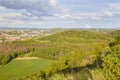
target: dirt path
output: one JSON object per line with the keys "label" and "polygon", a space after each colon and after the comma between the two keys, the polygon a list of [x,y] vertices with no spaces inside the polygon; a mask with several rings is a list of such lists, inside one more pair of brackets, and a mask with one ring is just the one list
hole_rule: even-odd
{"label": "dirt path", "polygon": [[23,60],[34,59],[40,59],[37,57],[19,57],[14,60]]}

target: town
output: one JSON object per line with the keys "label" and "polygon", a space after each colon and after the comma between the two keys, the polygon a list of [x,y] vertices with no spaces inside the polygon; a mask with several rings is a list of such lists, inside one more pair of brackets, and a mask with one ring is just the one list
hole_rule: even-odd
{"label": "town", "polygon": [[56,31],[55,30],[45,29],[41,29],[39,30],[0,30],[0,43],[8,41],[13,41],[26,40],[26,39],[38,36],[46,36],[56,33]]}

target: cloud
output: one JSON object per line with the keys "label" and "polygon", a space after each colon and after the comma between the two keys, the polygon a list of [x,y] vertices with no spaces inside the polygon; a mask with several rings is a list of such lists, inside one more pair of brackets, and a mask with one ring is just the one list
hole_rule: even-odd
{"label": "cloud", "polygon": [[118,3],[108,3],[107,5],[111,8],[113,9],[120,10],[120,4]]}
{"label": "cloud", "polygon": [[119,14],[120,13],[116,13],[108,10],[106,10],[99,12],[95,13],[92,15],[91,16],[92,19],[97,20],[109,19],[114,17],[114,16]]}
{"label": "cloud", "polygon": [[36,23],[36,25],[41,23],[40,22],[39,18],[35,16],[30,16],[32,17],[24,15],[23,15],[19,13],[8,13],[4,14],[0,14],[0,25],[7,25],[12,26],[16,26],[20,25],[18,26],[23,25],[29,24],[30,25],[35,25]]}
{"label": "cloud", "polygon": [[91,26],[87,24],[86,27],[87,28],[91,29],[92,27]]}
{"label": "cloud", "polygon": [[105,11],[104,10],[103,15],[111,17],[112,15],[113,17],[113,13],[109,11]]}
{"label": "cloud", "polygon": [[0,5],[0,10],[7,10],[5,7],[1,6]]}
{"label": "cloud", "polygon": [[70,15],[68,14],[60,15],[62,14],[54,14],[55,17],[62,19],[65,19],[63,20],[70,18]]}
{"label": "cloud", "polygon": [[55,0],[50,0],[49,4],[50,2],[50,5],[55,6],[57,5],[57,1]]}
{"label": "cloud", "polygon": [[70,9],[68,8],[61,8],[59,13],[54,13],[53,16],[59,19],[66,20],[71,18],[70,11]]}
{"label": "cloud", "polygon": [[68,14],[70,11],[70,9],[68,8],[62,8],[61,10],[64,14]]}
{"label": "cloud", "polygon": [[34,15],[44,15],[48,14],[49,11],[55,6],[56,6],[57,3],[56,0],[0,0],[0,5],[6,8],[10,9],[21,10],[25,10]]}

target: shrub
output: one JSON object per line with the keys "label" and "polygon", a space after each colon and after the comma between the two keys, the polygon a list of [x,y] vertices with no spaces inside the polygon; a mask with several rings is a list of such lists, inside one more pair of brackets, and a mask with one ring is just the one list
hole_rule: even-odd
{"label": "shrub", "polygon": [[0,66],[2,64],[2,60],[4,57],[4,56],[0,54]]}
{"label": "shrub", "polygon": [[11,61],[12,59],[11,55],[8,55],[4,57],[2,61],[3,66],[4,65]]}

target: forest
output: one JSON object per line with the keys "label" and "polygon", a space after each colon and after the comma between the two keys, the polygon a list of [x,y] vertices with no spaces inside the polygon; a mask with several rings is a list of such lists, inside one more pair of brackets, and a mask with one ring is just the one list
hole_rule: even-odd
{"label": "forest", "polygon": [[[0,43],[0,80],[120,80],[120,30],[114,30],[110,31],[104,30],[100,31],[92,30],[76,30],[72,29],[74,30],[67,30],[61,31],[51,35],[45,36],[37,36],[29,39],[18,41],[6,42]],[[20,58],[23,60],[18,60],[16,59]],[[19,66],[18,69],[15,67]],[[22,73],[21,69],[22,70],[24,71]]]}

